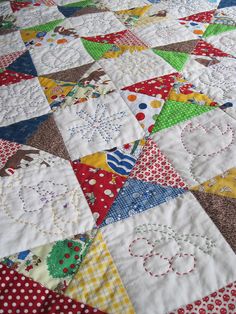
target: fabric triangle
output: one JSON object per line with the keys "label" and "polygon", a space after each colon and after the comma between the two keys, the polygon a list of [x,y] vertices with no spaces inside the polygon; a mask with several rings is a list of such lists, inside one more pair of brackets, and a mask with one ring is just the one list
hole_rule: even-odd
{"label": "fabric triangle", "polygon": [[63,7],[70,7],[85,8],[91,6],[95,6],[94,2],[92,1],[94,0],[86,0],[82,1],[69,3],[64,5]]}
{"label": "fabric triangle", "polygon": [[10,157],[16,153],[17,151],[21,146],[20,144],[14,142],[10,142],[6,140],[0,140],[0,176],[3,175],[2,170],[2,169],[5,165]]}
{"label": "fabric triangle", "polygon": [[22,50],[24,51],[19,51],[7,54],[7,59],[6,56],[1,56],[0,59],[0,69],[3,69],[7,67],[18,58],[28,50]]}
{"label": "fabric triangle", "polygon": [[235,252],[236,252],[236,232],[235,227],[236,205],[236,198],[226,198],[215,194],[207,193],[196,191],[192,191],[192,192],[199,202],[216,225],[222,234]]}
{"label": "fabric triangle", "polygon": [[59,131],[55,121],[53,117],[53,115],[48,115],[48,118],[43,121],[39,124],[37,125],[37,129],[27,137],[26,144],[54,155],[64,159],[69,160],[70,158],[64,142],[60,132]]}
{"label": "fabric triangle", "polygon": [[90,55],[94,60],[99,60],[105,53],[106,52],[111,49],[113,45],[111,44],[103,44],[86,40],[82,38],[81,39],[81,40],[85,48]]}
{"label": "fabric triangle", "polygon": [[170,200],[185,192],[186,190],[179,188],[166,187],[155,183],[141,181],[136,179],[128,178],[124,185],[120,191],[105,219],[101,226],[104,226],[129,217],[161,204]]}
{"label": "fabric triangle", "polygon": [[[176,80],[169,94],[168,99],[168,100],[172,100],[180,102],[191,103],[200,105],[215,106],[219,106],[215,101],[203,93],[199,90],[191,83],[186,80],[183,76],[179,75],[176,79]],[[196,58],[195,61],[197,60]]]}
{"label": "fabric triangle", "polygon": [[53,73],[47,74],[48,75],[43,75],[43,77],[54,80],[57,80],[65,82],[73,82],[77,83],[86,72],[94,63],[94,62],[87,64],[74,68],[61,71]]}
{"label": "fabric triangle", "polygon": [[176,77],[180,74],[176,73],[172,73],[170,74],[150,79],[145,81],[139,82],[129,86],[122,88],[122,90],[128,90],[134,92],[148,95],[154,97],[158,95],[163,99],[166,100],[171,89],[174,84]]}
{"label": "fabric triangle", "polygon": [[218,6],[218,9],[220,9],[228,7],[234,6],[236,5],[236,1],[234,0],[221,0]]}
{"label": "fabric triangle", "polygon": [[[17,253],[3,258],[0,261],[7,266],[12,268],[14,264],[14,269],[19,273],[39,282],[47,288],[63,294],[66,288],[67,287],[77,271],[87,252],[96,233],[93,230],[84,234],[75,235],[73,238],[68,238],[43,245],[23,251]],[[32,155],[30,151],[24,151],[30,155],[30,159]],[[39,275],[43,270],[44,276]],[[39,158],[42,158],[41,154]],[[67,271],[64,271],[66,267]]]}
{"label": "fabric triangle", "polygon": [[6,71],[0,72],[0,86],[6,86],[12,84],[18,83],[23,80],[26,80],[34,78],[34,76],[22,73],[19,73],[14,71],[8,70],[4,70]]}
{"label": "fabric triangle", "polygon": [[82,10],[82,8],[76,7],[70,7],[62,6],[58,6],[58,9],[66,18],[74,16],[78,11]]}
{"label": "fabric triangle", "polygon": [[202,12],[195,14],[182,18],[178,19],[180,20],[185,21],[191,21],[205,23],[210,23],[214,15],[215,11],[216,10],[212,10],[210,11]]}
{"label": "fabric triangle", "polygon": [[16,72],[27,74],[34,76],[37,76],[37,72],[30,55],[29,51],[27,51],[20,56],[7,67],[7,70],[10,70]]}
{"label": "fabric triangle", "polygon": [[112,204],[118,193],[119,189],[123,186],[126,179],[125,178],[107,171],[82,164],[76,161],[72,163],[73,169],[80,184],[82,188],[84,194],[87,200],[97,224],[100,225],[103,221]]}
{"label": "fabric triangle", "polygon": [[229,57],[232,56],[228,54],[215,47],[209,43],[206,42],[202,40],[199,40],[194,50],[193,50],[191,54],[196,55],[208,56],[213,57]]}
{"label": "fabric triangle", "polygon": [[127,91],[129,90],[122,90],[121,95],[132,112],[135,116],[146,133],[147,134],[151,133],[155,123],[157,116],[160,112],[164,103],[163,99],[159,97],[153,97],[148,95]]}
{"label": "fabric triangle", "polygon": [[27,139],[31,137],[35,131],[36,132],[39,126],[45,121],[49,118],[50,114],[45,115],[27,120],[21,121],[4,127],[0,127],[0,138],[6,140],[15,142],[21,144],[27,144]]}
{"label": "fabric triangle", "polygon": [[87,14],[99,13],[103,12],[107,12],[109,10],[107,9],[102,9],[94,7],[90,6],[92,7],[87,7],[78,9],[74,11],[74,13],[70,16],[72,17],[76,17],[81,16]]}
{"label": "fabric triangle", "polygon": [[215,194],[216,194],[223,197],[236,198],[236,189],[235,185],[236,177],[236,168],[231,168],[222,174],[215,177],[203,183],[202,184],[191,188],[191,190],[208,193]]}
{"label": "fabric triangle", "polygon": [[164,105],[162,110],[159,116],[157,117],[154,128],[152,133],[155,133],[163,129],[168,128],[181,122],[185,121],[194,117],[200,115],[213,109],[214,109],[214,107],[206,106],[200,106],[196,104],[186,103],[168,100]]}
{"label": "fabric triangle", "polygon": [[39,77],[38,79],[40,84],[42,87],[49,104],[52,110],[56,110],[59,107],[64,103],[66,97],[76,85],[78,83],[74,82],[65,82],[57,80],[53,80],[45,77]]}
{"label": "fabric triangle", "polygon": [[24,29],[24,31],[38,31],[36,32],[43,31],[48,32],[54,30],[54,28],[62,22],[65,20],[63,19],[57,19],[59,20],[55,20],[44,24],[39,25]]}
{"label": "fabric triangle", "polygon": [[101,231],[98,232],[92,244],[79,269],[67,289],[65,294],[73,299],[90,305],[96,308],[98,308],[107,313],[114,313],[131,314],[136,313],[134,309],[116,267],[105,241],[103,239]]}
{"label": "fabric triangle", "polygon": [[153,51],[167,62],[174,68],[178,71],[181,71],[183,68],[189,57],[189,54],[183,52],[179,52],[165,51],[161,50],[153,49]]}
{"label": "fabric triangle", "polygon": [[128,30],[124,30],[119,32],[108,34],[100,35],[96,36],[84,37],[82,38],[85,39],[85,40],[99,43],[111,44],[115,44],[117,40],[121,39],[125,34],[127,31]]}
{"label": "fabric triangle", "polygon": [[[56,311],[61,312],[65,312],[65,305],[67,310],[67,312],[73,314],[81,313],[81,308],[84,313],[90,313],[105,314],[101,310],[95,309],[88,305],[73,300],[62,294],[58,294],[58,293],[45,287],[38,282],[33,280],[27,276],[20,274],[12,267],[10,268],[1,263],[0,272],[2,286],[1,290],[2,302],[7,313],[16,313],[16,308],[20,308],[21,313],[35,313],[40,312],[51,313]],[[9,302],[8,296],[11,295],[11,302]],[[42,300],[50,300],[50,302],[46,302]],[[13,285],[8,285],[10,281]],[[27,289],[22,289],[22,287],[27,287]],[[26,300],[28,302],[21,302]]]}
{"label": "fabric triangle", "polygon": [[197,58],[194,60],[201,64],[207,67],[211,65],[213,65],[221,62],[216,59],[207,59],[201,58]]}
{"label": "fabric triangle", "polygon": [[147,182],[157,183],[163,186],[167,186],[175,188],[187,188],[186,184],[164,155],[160,150],[155,142],[150,138],[146,142],[146,143],[134,167],[131,172],[129,177],[132,178]]}
{"label": "fabric triangle", "polygon": [[155,47],[154,49],[157,50],[171,51],[176,52],[191,53],[192,51],[195,47],[198,41],[199,40],[191,40],[187,41],[179,42],[167,45]]}
{"label": "fabric triangle", "polygon": [[208,37],[215,35],[217,35],[221,33],[229,31],[234,30],[236,29],[236,25],[232,25],[216,24],[209,24],[207,28],[203,35],[203,37],[207,38]]}

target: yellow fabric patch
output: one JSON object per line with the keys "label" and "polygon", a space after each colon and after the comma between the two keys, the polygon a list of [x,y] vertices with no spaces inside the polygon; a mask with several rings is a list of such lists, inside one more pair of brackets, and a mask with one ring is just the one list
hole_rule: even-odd
{"label": "yellow fabric patch", "polygon": [[103,239],[100,230],[95,239],[83,261],[83,262],[80,268],[66,290],[65,294],[70,297],[76,300],[90,305],[111,314],[136,314],[120,278],[118,272],[107,247]]}
{"label": "yellow fabric patch", "polygon": [[[176,85],[178,84],[177,88],[172,88],[172,89],[169,94],[168,99],[168,100],[172,100],[180,102],[193,102],[198,103],[204,105],[213,105],[211,104],[215,101],[206,95],[199,92],[194,91],[194,92],[187,94],[182,94],[180,90],[181,86],[188,84],[188,82],[184,79],[180,77],[176,79]],[[178,87],[179,85],[179,89]]]}
{"label": "yellow fabric patch", "polygon": [[147,47],[141,46],[134,46],[122,45],[118,45],[119,50],[115,51],[110,51],[106,52],[103,56],[103,58],[116,58],[123,54],[126,51],[130,51],[128,52],[132,53],[136,51],[141,51],[147,49]]}
{"label": "yellow fabric patch", "polygon": [[232,168],[222,174],[215,177],[203,183],[202,184],[191,188],[191,190],[199,191],[203,192],[216,194],[221,196],[233,198],[236,198],[236,168]]}
{"label": "yellow fabric patch", "polygon": [[76,83],[70,82],[72,83],[68,82],[57,81],[42,77],[40,77],[38,78],[41,85],[49,103],[50,104],[56,99],[60,98],[59,99],[63,100],[68,93],[74,88],[75,84]]}

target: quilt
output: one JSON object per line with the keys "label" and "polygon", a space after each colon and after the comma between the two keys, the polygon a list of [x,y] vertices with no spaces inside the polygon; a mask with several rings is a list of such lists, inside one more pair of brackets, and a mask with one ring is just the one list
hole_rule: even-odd
{"label": "quilt", "polygon": [[0,313],[59,314],[236,314],[236,19],[236,0],[0,0]]}

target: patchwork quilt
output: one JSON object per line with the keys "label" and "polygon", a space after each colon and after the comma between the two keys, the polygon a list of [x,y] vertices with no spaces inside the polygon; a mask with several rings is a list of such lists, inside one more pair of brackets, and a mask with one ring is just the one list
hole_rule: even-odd
{"label": "patchwork quilt", "polygon": [[0,313],[103,314],[236,314],[236,19],[236,0],[9,0],[0,3]]}

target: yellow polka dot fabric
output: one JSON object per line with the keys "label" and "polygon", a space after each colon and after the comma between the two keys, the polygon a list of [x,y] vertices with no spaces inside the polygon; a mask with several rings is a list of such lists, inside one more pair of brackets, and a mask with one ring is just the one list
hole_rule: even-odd
{"label": "yellow polka dot fabric", "polygon": [[103,239],[101,232],[99,231],[82,264],[79,270],[71,282],[66,291],[66,295],[76,300],[90,305],[110,314],[136,314],[130,300],[124,287],[117,270],[106,244]]}

